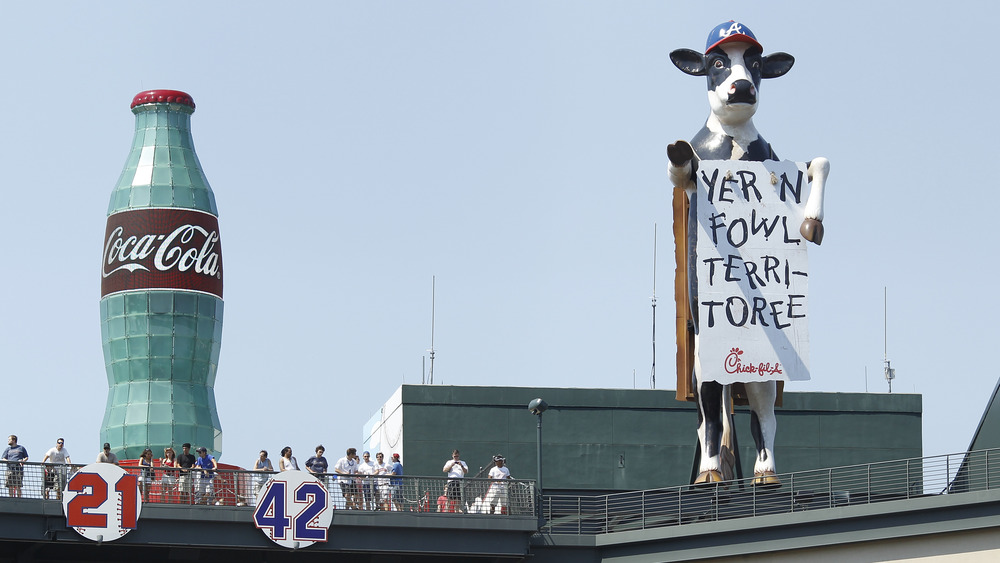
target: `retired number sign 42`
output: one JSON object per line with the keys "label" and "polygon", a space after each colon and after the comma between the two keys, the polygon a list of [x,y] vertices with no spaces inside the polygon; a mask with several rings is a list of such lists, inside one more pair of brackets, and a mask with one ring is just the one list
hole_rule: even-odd
{"label": "retired number sign 42", "polygon": [[69,479],[63,498],[63,507],[68,527],[72,527],[81,535],[93,541],[115,541],[136,527],[142,504],[137,477],[127,473],[117,465],[105,463],[94,463],[84,467]]}
{"label": "retired number sign 42", "polygon": [[328,530],[332,522],[333,509],[330,505],[328,492],[321,482],[307,472],[293,470],[279,473],[262,486],[259,492],[253,518],[256,527],[261,530],[274,542],[284,547],[293,548],[307,547],[315,543],[327,541]]}

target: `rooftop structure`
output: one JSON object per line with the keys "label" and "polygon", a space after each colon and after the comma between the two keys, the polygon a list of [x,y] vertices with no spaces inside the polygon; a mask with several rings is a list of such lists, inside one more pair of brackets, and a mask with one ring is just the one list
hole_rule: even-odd
{"label": "rooftop structure", "polygon": [[[460,449],[473,474],[489,465],[493,455],[502,452],[514,477],[536,479],[536,420],[527,410],[528,401],[540,396],[548,403],[542,448],[545,491],[598,493],[659,488],[690,483],[697,445],[693,433],[698,417],[693,403],[677,401],[673,390],[650,390],[406,385],[399,387],[364,427],[364,450],[402,453],[408,475],[439,475],[453,449]],[[785,392],[782,406],[776,410],[780,429],[775,443],[782,473],[888,460],[921,457],[921,396],[912,394],[810,393]],[[737,407],[737,432],[743,475],[752,475],[755,454],[745,408]]]}

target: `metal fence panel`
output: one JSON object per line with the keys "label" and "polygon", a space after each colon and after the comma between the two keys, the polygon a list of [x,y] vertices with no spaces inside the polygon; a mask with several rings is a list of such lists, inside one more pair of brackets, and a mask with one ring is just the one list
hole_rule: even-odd
{"label": "metal fence panel", "polygon": [[585,497],[549,495],[543,499],[544,533],[589,535],[758,516],[913,498],[926,495],[959,493],[1000,487],[1000,450],[984,450],[965,453],[864,464],[779,475],[780,486],[754,485],[752,479]]}
{"label": "metal fence panel", "polygon": [[[494,514],[535,515],[535,490],[533,481],[518,480],[460,479],[451,487],[447,477],[393,476],[354,476],[346,478],[331,474],[316,474],[329,493],[330,505],[337,509],[348,509],[350,500],[351,509],[378,511],[441,512],[460,514],[490,514],[492,509]],[[198,470],[186,472],[177,469],[156,467],[146,470],[133,466],[122,466],[123,470],[137,476],[144,502],[160,504],[202,504],[214,506],[255,506],[260,489],[275,472],[218,470],[211,476]],[[0,496],[60,500],[67,482],[83,466],[0,462],[0,476],[4,483]]]}

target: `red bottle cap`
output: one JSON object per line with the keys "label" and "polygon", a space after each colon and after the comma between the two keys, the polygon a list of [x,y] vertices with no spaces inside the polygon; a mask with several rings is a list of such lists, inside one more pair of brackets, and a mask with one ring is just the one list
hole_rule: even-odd
{"label": "red bottle cap", "polygon": [[139,105],[150,103],[176,103],[186,105],[195,108],[195,104],[193,98],[188,94],[184,92],[176,90],[171,90],[159,89],[141,92],[134,97],[130,107],[133,108]]}

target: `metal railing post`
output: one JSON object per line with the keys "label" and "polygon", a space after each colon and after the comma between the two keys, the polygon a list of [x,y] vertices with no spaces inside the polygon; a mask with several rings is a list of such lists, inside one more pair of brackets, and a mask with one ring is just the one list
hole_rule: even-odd
{"label": "metal railing post", "polygon": [[909,499],[910,497],[910,487],[911,489],[910,482],[910,461],[908,458],[906,461],[906,498]]}
{"label": "metal railing post", "polygon": [[866,498],[867,496],[866,504],[871,504],[871,464],[866,464]]}
{"label": "metal railing post", "polygon": [[681,525],[683,520],[683,514],[682,507],[683,503],[682,496],[682,489],[679,487],[676,488],[677,494],[677,509],[678,507],[677,514],[678,516],[677,521],[678,525]]}
{"label": "metal railing post", "polygon": [[791,513],[795,512],[795,491],[793,474],[788,474],[789,484],[788,488],[789,496],[789,512]]}
{"label": "metal railing post", "polygon": [[713,492],[714,500],[714,505],[712,513],[715,521],[719,521],[719,494],[718,496],[719,488],[719,483],[715,483]]}
{"label": "metal railing post", "polygon": [[605,495],[604,500],[604,515],[605,519],[604,528],[605,532],[610,532],[610,517],[609,504],[608,500],[610,495]]}
{"label": "metal railing post", "polygon": [[641,527],[640,529],[645,529],[646,518],[645,514],[646,502],[646,491],[643,491],[641,497],[641,508],[640,512],[642,520]]}
{"label": "metal railing post", "polygon": [[950,454],[946,455],[946,478],[945,480],[946,484],[951,483],[950,468]]}
{"label": "metal railing post", "polygon": [[832,508],[834,503],[833,478],[832,480],[833,471],[831,467],[828,471],[828,490],[827,488],[828,496],[828,507]]}

